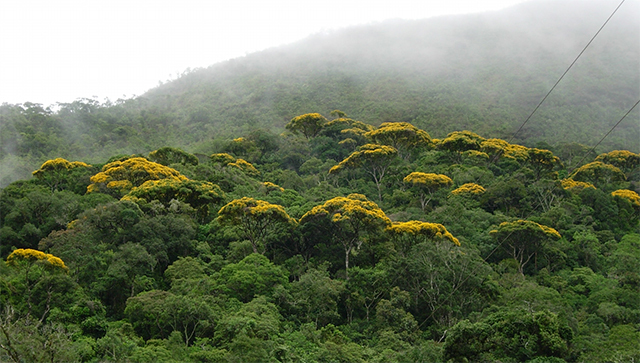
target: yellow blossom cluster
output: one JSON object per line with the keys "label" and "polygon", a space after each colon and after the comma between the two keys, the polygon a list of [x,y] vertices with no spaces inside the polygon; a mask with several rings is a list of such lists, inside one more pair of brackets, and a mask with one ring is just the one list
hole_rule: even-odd
{"label": "yellow blossom cluster", "polygon": [[372,164],[383,162],[388,160],[397,154],[397,150],[393,147],[385,145],[371,144],[366,144],[361,146],[358,151],[355,151],[337,165],[333,167],[329,170],[330,175],[336,173],[346,168],[356,168],[366,163],[374,163]]}
{"label": "yellow blossom cluster", "polygon": [[377,129],[367,132],[364,136],[378,144],[389,145],[397,149],[401,148],[405,149],[424,145],[428,145],[431,141],[430,135],[424,131],[407,122],[384,122]]}
{"label": "yellow blossom cluster", "polygon": [[210,156],[210,160],[214,163],[219,163],[223,165],[221,166],[226,166],[227,164],[235,162],[236,159],[234,157],[227,153],[215,153]]}
{"label": "yellow blossom cluster", "polygon": [[634,207],[639,208],[640,208],[640,195],[634,191],[626,189],[622,189],[614,191],[611,194],[612,196],[621,198],[629,200]]}
{"label": "yellow blossom cluster", "polygon": [[452,193],[450,194],[457,195],[477,195],[481,194],[485,192],[485,188],[480,185],[473,183],[467,183],[450,192]]}
{"label": "yellow blossom cluster", "polygon": [[590,183],[586,182],[576,181],[572,179],[564,179],[561,181],[561,185],[563,189],[568,190],[574,192],[579,192],[587,188],[591,188],[596,189],[594,185]]}
{"label": "yellow blossom cluster", "polygon": [[233,200],[221,208],[218,213],[219,215],[218,220],[219,222],[233,225],[241,224],[245,216],[249,216],[255,219],[269,219],[274,221],[285,222],[294,225],[296,224],[296,220],[288,215],[283,206],[248,197],[243,197],[243,198]]}
{"label": "yellow blossom cluster", "polygon": [[430,173],[416,172],[412,172],[403,179],[404,182],[412,185],[426,188],[430,189],[442,186],[450,185],[453,183],[452,179],[445,175],[441,174]]}
{"label": "yellow blossom cluster", "polygon": [[139,186],[149,180],[171,179],[182,180],[187,180],[187,178],[176,170],[148,160],[141,157],[135,157],[124,160],[112,162],[107,164],[103,167],[101,172],[90,178],[92,184],[88,186],[87,192],[93,192],[99,190],[99,184],[106,183],[107,188],[118,189],[125,192],[131,188]]}
{"label": "yellow blossom cluster", "polygon": [[355,223],[373,223],[378,221],[382,221],[386,225],[392,224],[390,220],[375,202],[369,201],[363,194],[352,194],[346,197],[336,197],[327,201],[322,205],[317,206],[301,217],[300,222],[303,223],[317,216],[324,215],[330,216],[332,223],[352,222]]}
{"label": "yellow blossom cluster", "polygon": [[62,269],[64,271],[68,271],[67,267],[61,259],[51,254],[44,253],[44,252],[32,249],[16,249],[8,256],[6,261],[7,265],[13,266],[17,265],[19,261],[38,262],[45,264],[45,266]]}
{"label": "yellow blossom cluster", "polygon": [[446,239],[459,246],[460,244],[459,240],[450,233],[442,224],[418,221],[401,222],[395,222],[387,228],[387,231],[393,235],[399,236],[406,235],[417,237],[421,236],[433,240],[437,240]]}
{"label": "yellow blossom cluster", "polygon": [[239,169],[245,173],[249,175],[259,175],[260,173],[252,164],[243,159],[239,159],[234,160],[236,161],[228,164],[226,165],[228,166],[235,167]]}
{"label": "yellow blossom cluster", "polygon": [[33,171],[33,175],[37,178],[44,176],[47,172],[64,171],[80,167],[91,167],[91,165],[78,161],[70,162],[65,159],[61,158],[56,158],[45,162],[41,165],[40,169]]}
{"label": "yellow blossom cluster", "polygon": [[278,185],[271,182],[264,182],[263,185],[265,187],[268,192],[273,191],[279,191],[284,192],[284,188],[283,188]]}
{"label": "yellow blossom cluster", "polygon": [[224,194],[220,188],[215,184],[206,181],[188,180],[162,179],[147,181],[138,187],[134,187],[128,194],[124,196],[121,200],[127,200],[139,203],[143,201],[149,202],[153,200],[157,200],[165,204],[167,204],[174,199],[187,203],[196,208],[210,204],[219,202],[224,198]]}
{"label": "yellow blossom cluster", "polygon": [[517,231],[525,231],[540,232],[544,234],[545,236],[550,237],[557,239],[561,239],[561,235],[553,228],[543,225],[537,223],[532,221],[526,220],[517,220],[510,222],[502,222],[499,226],[497,230],[490,231],[490,234],[494,235],[501,232],[511,234]]}
{"label": "yellow blossom cluster", "polygon": [[595,161],[599,161],[607,164],[611,164],[621,169],[628,170],[632,170],[640,166],[640,154],[633,153],[627,150],[615,150],[608,153],[601,154],[596,157]]}

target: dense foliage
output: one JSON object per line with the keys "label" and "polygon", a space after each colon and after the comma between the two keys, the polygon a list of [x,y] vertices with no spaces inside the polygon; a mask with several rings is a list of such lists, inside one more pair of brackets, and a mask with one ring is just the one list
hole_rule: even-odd
{"label": "dense foliage", "polygon": [[0,191],[0,306],[0,361],[107,362],[452,362],[475,361],[528,362],[611,362],[640,360],[640,239],[639,154],[624,150],[588,156],[581,167],[569,171],[566,161],[549,150],[527,147],[465,131],[453,132],[438,141],[410,123],[385,123],[378,127],[348,118],[336,109],[337,120],[325,121],[323,115],[307,114],[293,119],[312,123],[310,131],[291,126],[292,133],[253,132],[212,145],[208,156],[165,147],[145,154],[117,155],[94,165],[57,158],[44,162],[31,179],[13,182]]}

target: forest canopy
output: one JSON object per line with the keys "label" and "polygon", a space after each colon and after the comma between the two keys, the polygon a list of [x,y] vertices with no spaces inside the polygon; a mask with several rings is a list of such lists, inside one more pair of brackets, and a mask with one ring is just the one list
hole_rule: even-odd
{"label": "forest canopy", "polygon": [[[487,138],[467,130],[453,132],[441,140],[431,139],[428,132],[406,122],[376,126],[350,119],[336,109],[334,121],[309,113],[293,119],[313,123],[314,131],[273,134],[265,130],[229,138],[200,155],[167,146],[146,154],[115,155],[98,164],[55,158],[44,162],[31,179],[12,182],[0,191],[0,258],[0,361],[153,361],[210,362],[256,361],[359,362],[451,361],[595,362],[628,361],[640,358],[638,320],[640,313],[639,154],[623,149],[591,156],[572,172],[554,151]],[[34,344],[45,344],[48,349],[33,351]]]}

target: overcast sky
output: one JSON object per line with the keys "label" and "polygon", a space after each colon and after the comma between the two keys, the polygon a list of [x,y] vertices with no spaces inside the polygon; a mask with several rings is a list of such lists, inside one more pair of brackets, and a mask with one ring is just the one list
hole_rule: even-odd
{"label": "overcast sky", "polygon": [[117,99],[139,95],[189,68],[202,67],[264,49],[292,42],[322,31],[397,18],[418,19],[443,15],[493,11],[519,3],[524,0],[313,0],[17,0],[0,0],[0,103],[21,103],[29,101],[49,105],[58,102],[70,102],[78,98]]}

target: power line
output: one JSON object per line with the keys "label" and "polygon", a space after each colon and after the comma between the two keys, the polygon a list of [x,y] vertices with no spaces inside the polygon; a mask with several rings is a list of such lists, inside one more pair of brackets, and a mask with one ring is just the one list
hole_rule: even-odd
{"label": "power line", "polygon": [[[516,136],[528,122],[535,113],[560,82],[586,50],[626,0],[622,0],[621,2],[614,10],[578,55],[561,76],[534,109],[508,141],[510,144]],[[436,311],[441,308],[468,279],[471,275],[475,274],[476,270],[475,268],[472,274],[468,275],[464,280],[453,289],[443,302],[439,304],[423,322],[419,325],[420,327],[433,317]],[[612,128],[593,148],[594,149],[613,131],[640,102],[640,99]],[[484,262],[503,245],[513,232],[511,232],[495,247],[483,261]],[[500,156],[501,150],[494,156],[494,162]],[[536,209],[535,207],[525,219],[531,216]],[[588,152],[583,158],[587,156]]]}
{"label": "power line", "polygon": [[511,137],[508,141],[510,143],[528,122],[538,109],[560,82],[573,66],[599,34],[609,21],[615,14],[625,1],[626,0],[622,0],[620,4],[616,8],[599,29],[574,60],[552,87],[542,99],[539,103],[521,125],[518,129]]}
{"label": "power line", "polygon": [[576,163],[572,170],[570,170],[567,174],[567,175],[571,175],[571,174],[575,169],[576,167],[580,165],[585,158],[589,155],[589,153],[593,152],[598,145],[621,123],[632,111],[639,103],[640,105],[640,98],[624,115],[598,142],[595,146],[594,146],[582,157],[578,163]]}

